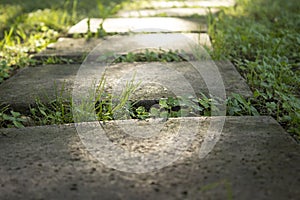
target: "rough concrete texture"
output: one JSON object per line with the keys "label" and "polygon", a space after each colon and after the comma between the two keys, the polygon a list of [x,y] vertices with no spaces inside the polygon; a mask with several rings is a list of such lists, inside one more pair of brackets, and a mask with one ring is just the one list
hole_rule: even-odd
{"label": "rough concrete texture", "polygon": [[51,56],[66,57],[78,56],[87,55],[95,48],[99,45],[101,45],[101,50],[104,50],[114,52],[120,51],[120,49],[124,49],[141,48],[146,48],[148,47],[157,48],[161,47],[167,49],[174,50],[181,50],[188,53],[192,53],[191,44],[195,43],[195,44],[204,46],[211,47],[210,39],[208,35],[204,33],[189,33],[185,34],[174,33],[170,34],[137,34],[127,35],[109,36],[104,39],[93,39],[87,40],[83,38],[78,39],[68,38],[61,38],[56,42],[47,47],[48,48],[37,55],[43,57]]}
{"label": "rough concrete texture", "polygon": [[48,65],[46,66],[32,67],[24,68],[15,75],[1,84],[0,87],[0,102],[6,105],[11,105],[16,111],[24,112],[28,109],[28,105],[34,104],[37,97],[41,99],[42,101],[47,102],[54,100],[56,92],[60,97],[60,92],[62,89],[67,91],[62,94],[67,98],[70,94],[70,90],[73,84],[73,80],[80,65]]}
{"label": "rough concrete texture", "polygon": [[[170,18],[166,17],[150,17],[146,18],[108,18],[104,20],[103,26],[104,30],[108,33],[117,33],[140,32],[159,33],[164,32],[205,32],[207,29],[207,25],[205,24],[205,20],[193,19]],[[84,19],[69,29],[69,34],[83,34],[87,33],[88,29],[87,20],[89,19]],[[97,32],[98,29],[103,20],[95,18],[90,18],[90,31],[94,33]]]}
{"label": "rough concrete texture", "polygon": [[[90,154],[82,143],[73,125],[33,127],[18,129],[0,129],[0,199],[152,199],[239,199],[248,200],[256,199],[265,200],[299,199],[300,193],[300,148],[271,117],[228,117],[219,140],[211,152],[204,159],[199,159],[199,149],[206,135],[206,130],[212,118],[188,118],[190,126],[181,137],[185,137],[190,133],[196,133],[196,138],[188,149],[184,150],[180,158],[168,166],[155,171],[141,174],[123,172],[109,168]],[[110,141],[119,146],[125,146],[125,150],[136,147],[128,135],[115,125],[131,124],[134,128],[141,121],[118,121],[106,123],[103,127],[115,135],[119,135],[119,139],[111,136]],[[167,130],[178,124],[178,119],[171,119],[166,122],[161,122]],[[161,148],[151,143],[147,147],[147,141],[145,146],[141,146],[135,150],[142,152],[148,147]],[[117,160],[123,159],[118,155],[112,159]],[[163,139],[158,141],[159,145],[163,145]],[[143,122],[142,126],[146,126],[147,122]],[[91,125],[96,123],[85,124]]]}
{"label": "rough concrete texture", "polygon": [[[109,66],[106,71],[107,84],[110,92],[114,94],[120,94],[123,88],[125,88],[126,83],[131,81],[134,78],[135,83],[140,83],[140,86],[137,91],[133,94],[131,98],[136,100],[141,99],[159,99],[163,97],[174,96],[181,96],[186,97],[191,96],[201,96],[201,92],[207,95],[215,91],[213,87],[224,87],[228,96],[229,95],[234,92],[249,98],[252,94],[244,79],[239,74],[230,62],[222,61],[224,62],[199,62],[199,65],[189,62],[169,63],[145,63],[121,64]],[[214,67],[219,70],[223,83],[219,84],[214,84],[217,80],[219,74],[209,74],[213,76],[205,76],[205,72]]]}
{"label": "rough concrete texture", "polygon": [[56,57],[54,56],[61,57],[73,57],[84,56],[86,55],[96,47],[102,40],[100,39],[92,38],[88,40],[84,38],[77,38],[79,39],[71,38],[59,38],[58,41],[47,46],[47,48],[36,55],[36,56],[41,57],[50,57],[48,56]]}
{"label": "rough concrete texture", "polygon": [[173,8],[192,7],[196,7],[205,8],[210,7],[208,8],[215,7],[229,7],[234,6],[235,2],[235,0],[192,0],[178,1],[174,0],[170,1],[162,1],[156,0],[158,1],[136,1],[136,4],[133,4],[133,8],[135,6],[139,8],[140,9],[150,9],[169,8]]}
{"label": "rough concrete texture", "polygon": [[209,12],[210,11],[211,13],[215,13],[219,10],[214,8],[210,9],[204,8],[166,8],[164,9],[151,9],[137,10],[133,10],[129,11],[123,10],[119,12],[118,12],[117,16],[122,17],[145,17],[162,16],[162,15],[165,17],[182,17],[196,15],[202,16],[206,16]]}
{"label": "rough concrete texture", "polygon": [[174,33],[169,34],[136,34],[125,36],[119,35],[111,37],[107,37],[102,43],[89,54],[89,57],[94,58],[94,56],[104,55],[119,54],[125,54],[129,52],[133,52],[138,50],[149,49],[159,49],[176,51],[177,49],[179,53],[192,54],[196,54],[196,52],[200,53],[206,56],[208,56],[207,50],[202,47],[205,46],[210,48],[211,46],[210,40],[208,34],[197,34],[189,33],[191,34]]}
{"label": "rough concrete texture", "polygon": [[[201,71],[205,71],[205,67],[209,67],[212,65],[200,64],[202,70],[199,72],[189,63],[183,63],[124,63],[108,66],[106,69],[107,89],[114,93],[120,91],[120,86],[124,85],[125,81],[130,81],[136,72],[135,82],[141,81],[141,86],[136,95],[142,99],[155,99],[166,96],[183,96],[182,94],[190,95],[190,90],[196,94],[200,92],[207,93],[207,87],[201,74]],[[11,78],[0,85],[0,103],[9,104],[18,111],[24,111],[28,109],[28,105],[32,105],[37,97],[46,102],[54,100],[56,94],[60,95],[60,91],[64,89],[63,95],[67,98],[71,95],[74,81],[80,65],[46,65],[48,66],[33,67],[25,68]],[[230,95],[232,92],[241,94],[245,96],[251,96],[251,92],[243,79],[235,69],[233,65],[225,61],[216,63],[223,80],[227,95]],[[100,80],[101,76],[100,70],[105,67],[99,64],[88,68],[85,75],[78,80],[81,84],[76,90],[79,92],[81,88],[87,88],[92,86],[94,79]],[[213,82],[215,77],[205,77],[209,80]]]}

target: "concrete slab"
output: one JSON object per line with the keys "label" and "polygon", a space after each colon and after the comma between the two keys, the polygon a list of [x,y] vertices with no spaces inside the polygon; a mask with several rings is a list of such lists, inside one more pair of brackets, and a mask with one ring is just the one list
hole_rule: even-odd
{"label": "concrete slab", "polygon": [[213,7],[213,8],[220,7],[229,7],[234,6],[235,2],[235,0],[188,0],[180,1],[176,0],[166,1],[158,1],[160,0],[152,1],[147,1],[139,0],[141,1],[136,1],[133,3],[128,6],[130,6],[134,8],[143,9],[151,9],[170,8],[174,8],[193,7],[198,7],[202,8]]}
{"label": "concrete slab", "polygon": [[[109,18],[104,21],[103,26],[104,30],[108,33],[122,33],[133,32],[137,33],[142,32],[156,33],[167,32],[207,32],[207,26],[205,20],[193,19],[170,18],[166,17],[150,17],[148,18]],[[68,33],[72,35],[73,34],[83,34],[87,33],[88,29],[88,25],[87,23],[88,19],[84,19],[69,29]],[[99,26],[102,22],[102,19],[92,18],[90,20],[90,31],[94,33],[98,30]]]}
{"label": "concrete slab", "polygon": [[122,10],[119,12],[118,12],[117,16],[122,17],[152,17],[156,16],[173,17],[183,17],[190,16],[194,15],[205,16],[211,12],[211,13],[215,13],[219,10],[215,8],[210,9],[210,10],[206,8],[164,8],[160,9],[152,9],[132,10],[130,11]]}
{"label": "concrete slab", "polygon": [[62,88],[67,91],[63,93],[66,98],[70,97],[73,80],[80,65],[46,65],[48,66],[31,67],[22,69],[15,75],[0,85],[0,102],[6,105],[10,105],[16,110],[20,112],[24,112],[28,111],[28,106],[34,104],[37,97],[41,99],[44,102],[49,102],[55,99],[56,93],[59,94]]}
{"label": "concrete slab", "polygon": [[123,88],[125,88],[126,83],[131,81],[133,77],[136,84],[140,83],[138,90],[130,97],[134,100],[156,100],[164,97],[175,96],[181,96],[185,97],[192,96],[196,96],[201,97],[201,93],[208,94],[218,90],[214,87],[220,87],[220,84],[217,84],[218,75],[213,73],[211,77],[204,77],[206,71],[215,66],[221,76],[227,96],[229,96],[233,93],[237,93],[247,97],[252,96],[252,93],[245,81],[236,70],[234,66],[229,62],[224,61],[220,62],[209,62],[191,63],[187,62],[169,63],[134,63],[130,65],[126,64],[121,64],[109,66],[106,70],[107,87],[109,92],[118,96],[120,95]]}
{"label": "concrete slab", "polygon": [[88,40],[84,38],[76,38],[78,39],[72,38],[59,38],[58,41],[47,46],[47,48],[36,55],[38,57],[49,57],[51,56],[56,57],[54,56],[61,57],[74,57],[85,56],[97,46],[102,40],[100,39],[92,38]]}
{"label": "concrete slab", "polygon": [[[208,93],[208,89],[206,84],[207,80],[214,82],[215,77],[209,77],[203,78],[203,74],[195,69],[190,63],[182,62],[184,63],[122,63],[109,66],[106,70],[107,90],[114,94],[118,94],[126,82],[131,80],[135,73],[135,82],[141,81],[141,85],[135,94],[132,95],[131,99],[144,99],[149,100],[158,99],[167,96],[190,96],[191,92],[195,92],[196,96],[199,92]],[[38,67],[26,68],[22,70],[14,76],[0,85],[0,103],[11,105],[15,110],[24,112],[28,109],[28,105],[32,105],[37,97],[46,102],[54,100],[56,95],[63,88],[66,92],[63,93],[66,98],[70,97],[74,82],[80,65],[48,65]],[[251,96],[251,92],[245,82],[235,69],[234,66],[227,62],[217,62],[216,64],[223,80],[227,95],[230,95],[232,92],[241,94],[245,96]],[[83,88],[90,88],[95,79],[100,81],[101,75],[100,71],[105,67],[99,64],[89,68],[84,72],[85,74],[79,81],[81,85],[75,87],[78,92]],[[211,64],[203,63],[200,65],[201,71],[206,71],[206,68],[211,66]]]}
{"label": "concrete slab", "polygon": [[[109,168],[94,157],[82,143],[73,125],[33,127],[18,129],[0,129],[0,199],[169,199],[243,199],[247,200],[258,199],[287,199],[296,200],[300,195],[300,146],[294,142],[271,117],[228,117],[219,140],[210,153],[204,159],[199,159],[199,149],[207,133],[206,131],[212,118],[192,118],[186,119],[190,125],[180,137],[185,138],[191,133],[196,136],[189,148],[183,151],[180,158],[164,168],[141,174],[123,172]],[[167,144],[164,138],[157,137],[151,143],[141,139],[133,140],[121,130],[123,125],[128,125],[145,127],[151,122],[131,121],[106,122],[104,129],[108,131],[112,143],[127,150],[147,153],[147,147],[154,151]],[[171,119],[166,122],[160,122],[165,128],[162,132],[172,134],[172,128],[178,128],[179,119]],[[117,161],[122,157],[118,155],[112,158]],[[147,146],[137,146],[139,141]],[[92,126],[98,123],[84,124]],[[180,147],[174,146],[177,151]]]}
{"label": "concrete slab", "polygon": [[93,38],[89,40],[82,38],[77,39],[71,38],[60,38],[57,42],[50,45],[43,51],[38,54],[37,53],[37,57],[48,57],[52,56],[63,57],[79,57],[84,55],[88,55],[93,49],[99,45],[101,45],[101,50],[104,50],[114,52],[120,51],[120,49],[144,48],[150,47],[153,48],[162,48],[172,50],[181,50],[187,53],[192,53],[191,45],[190,44],[194,43],[203,46],[211,47],[210,39],[208,35],[204,33],[189,33],[183,34],[175,33],[165,34],[159,33],[157,34],[137,34],[127,35],[109,36],[104,39],[99,39]]}

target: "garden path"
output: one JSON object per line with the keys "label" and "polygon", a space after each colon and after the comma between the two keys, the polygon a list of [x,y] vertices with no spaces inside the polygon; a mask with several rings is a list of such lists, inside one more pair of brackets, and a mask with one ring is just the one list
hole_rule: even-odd
{"label": "garden path", "polygon": [[[300,147],[273,118],[266,116],[252,116],[229,117],[219,112],[220,116],[138,120],[119,120],[106,122],[99,126],[99,122],[83,122],[72,124],[27,127],[19,129],[0,129],[0,199],[194,199],[295,199],[300,196],[299,180]],[[25,113],[29,105],[33,105],[37,96],[46,103],[54,100],[57,89],[64,88],[66,98],[85,92],[94,80],[101,78],[101,73],[105,71],[108,85],[105,90],[118,93],[123,83],[131,80],[134,75],[136,81],[141,81],[141,88],[131,97],[151,101],[168,96],[174,96],[178,93],[188,95],[190,91],[199,97],[201,92],[231,96],[234,92],[249,98],[252,94],[244,79],[229,61],[212,61],[206,52],[212,49],[205,22],[201,17],[188,18],[184,16],[194,14],[205,15],[208,7],[214,7],[211,11],[216,12],[218,6],[230,6],[234,3],[230,0],[212,1],[205,0],[195,1],[172,1],[165,3],[154,1],[140,10],[123,10],[118,13],[119,17],[106,19],[103,26],[108,35],[103,38],[74,38],[85,34],[89,30],[92,34],[97,32],[101,19],[91,19],[89,28],[86,18],[71,28],[67,37],[62,38],[35,57],[42,60],[60,59],[65,62],[72,60],[78,64],[56,64],[27,67],[0,85],[0,103],[9,104],[17,111]],[[157,62],[112,63],[108,61],[109,55],[120,56],[132,51],[139,52],[147,49],[177,52],[185,61],[163,63]],[[105,144],[102,135],[109,139]]]}

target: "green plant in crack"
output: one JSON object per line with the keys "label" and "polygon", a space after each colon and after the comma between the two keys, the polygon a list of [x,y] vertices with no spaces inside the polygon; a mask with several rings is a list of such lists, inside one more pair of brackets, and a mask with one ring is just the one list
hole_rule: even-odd
{"label": "green plant in crack", "polygon": [[96,91],[96,99],[95,99],[98,104],[96,107],[96,111],[98,118],[98,120],[107,121],[105,120],[120,119],[129,119],[132,112],[131,109],[130,97],[136,90],[139,87],[140,83],[136,83],[134,82],[135,76],[135,74],[132,79],[128,82],[127,82],[120,95],[118,96],[114,96],[110,94],[105,93],[104,91],[105,81],[104,76],[102,79]]}
{"label": "green plant in crack", "polygon": [[[88,40],[93,37],[93,34],[91,30],[90,18],[88,18],[87,21],[87,31],[84,37]],[[74,35],[74,38],[77,38],[77,35]]]}
{"label": "green plant in crack", "polygon": [[40,99],[36,99],[35,106],[30,108],[31,116],[30,116],[36,125],[45,125],[58,124],[71,123],[73,122],[72,117],[70,110],[70,106],[71,107],[69,102],[62,102],[60,98],[55,100],[54,100],[49,103],[43,103]]}
{"label": "green plant in crack", "polygon": [[232,116],[240,116],[245,115],[256,116],[260,115],[256,108],[254,107],[252,101],[251,103],[251,99],[246,99],[242,96],[239,94],[233,93],[232,96],[227,99],[227,113]]}
{"label": "green plant in crack", "polygon": [[162,98],[159,100],[159,104],[150,108],[150,117],[172,118],[181,117],[186,117],[207,116],[211,116],[211,113],[212,109],[217,109],[215,105],[214,106],[215,101],[211,98],[206,97],[203,93],[201,98],[193,97],[174,97]]}
{"label": "green plant in crack", "polygon": [[182,55],[178,50],[172,51],[174,50],[168,50],[168,51],[161,49],[160,49],[156,51],[147,49],[143,52],[139,52],[135,53],[131,52],[127,53],[126,55],[116,56],[116,58],[113,62],[113,63],[134,62],[180,62],[185,61],[185,60]]}
{"label": "green plant in crack", "polygon": [[[40,98],[36,98],[35,105],[31,106],[30,107],[30,113],[31,113],[30,117],[35,124],[36,125],[42,125],[59,124],[72,123],[73,121],[73,116],[71,111],[72,105],[72,100],[69,92],[67,92],[65,88],[65,84],[64,83],[60,89],[57,88],[56,84],[54,84],[55,90],[55,98],[53,99],[49,98],[51,97],[46,96],[46,101],[43,102]],[[69,96],[67,97],[64,96]]]}
{"label": "green plant in crack", "polygon": [[1,105],[0,108],[0,127],[8,127],[6,128],[14,127],[19,128],[24,127],[23,123],[26,121],[19,112],[15,112],[11,110],[9,110],[9,106],[5,106]]}
{"label": "green plant in crack", "polygon": [[160,117],[165,118],[178,117],[179,114],[180,104],[179,100],[177,98],[169,97],[167,98],[163,98],[159,100],[160,112]]}
{"label": "green plant in crack", "polygon": [[144,106],[140,106],[135,109],[132,106],[130,110],[132,111],[130,113],[132,117],[137,119],[144,120],[151,117],[150,113],[146,111],[145,107]]}
{"label": "green plant in crack", "polygon": [[119,10],[121,6],[119,3],[113,1],[105,0],[97,0],[97,5],[99,12],[100,16],[102,19],[101,23],[100,23],[98,28],[97,30],[96,37],[103,37],[107,35],[107,33],[104,28],[103,25],[106,19],[111,16]]}
{"label": "green plant in crack", "polygon": [[135,92],[139,85],[139,83],[134,83],[134,75],[132,80],[128,81],[122,90],[118,95],[114,95],[107,92],[105,88],[106,84],[106,80],[104,76],[103,76],[100,81],[90,88],[88,92],[88,96],[84,95],[75,101],[79,101],[79,103],[76,103],[76,106],[73,105],[73,109],[74,117],[76,122],[91,121],[99,120],[103,122],[111,120],[117,120],[130,119],[132,115],[132,104],[130,100],[130,96]]}
{"label": "green plant in crack", "polygon": [[82,63],[83,59],[84,61],[84,56],[74,57],[76,56],[68,58],[64,57],[56,56],[50,56],[46,58],[34,58],[33,61],[36,62],[32,65],[43,65],[60,64],[69,64]]}
{"label": "green plant in crack", "polygon": [[[136,106],[138,101],[131,101],[130,96],[140,86],[132,80],[127,83],[120,95],[115,96],[105,91],[105,79],[103,77],[96,86],[96,90],[91,87],[89,91],[95,94],[81,99],[79,104],[74,104],[71,95],[66,92],[64,86],[57,91],[55,98],[43,101],[37,97],[36,103],[30,107],[30,115],[21,114],[8,109],[8,107],[2,107],[0,114],[0,127],[23,127],[23,125],[40,125],[61,124],[77,122],[101,121],[104,123],[110,120],[118,120],[137,119],[144,120],[150,118],[162,118],[164,119],[180,117],[188,117],[211,116],[213,111],[217,110],[216,106],[219,102],[214,98],[210,98],[201,93],[201,97],[171,97],[159,99],[158,103],[151,106],[148,111],[144,105]],[[254,103],[252,98],[246,99],[239,94],[235,94],[227,99],[227,114],[236,116],[245,115],[258,115],[258,113],[253,105]],[[270,111],[276,109],[276,105],[269,103]],[[30,123],[27,123],[29,118]]]}

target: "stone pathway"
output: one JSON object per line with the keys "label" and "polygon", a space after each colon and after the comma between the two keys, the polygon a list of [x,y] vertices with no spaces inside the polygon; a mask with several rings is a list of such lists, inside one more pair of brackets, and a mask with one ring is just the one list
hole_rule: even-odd
{"label": "stone pathway", "polygon": [[[225,199],[297,199],[300,195],[300,147],[282,128],[275,120],[268,116],[254,117],[239,117],[211,116],[213,117],[173,118],[166,121],[161,119],[111,121],[101,125],[97,122],[84,122],[76,124],[55,125],[17,129],[0,129],[0,199]],[[179,18],[193,12],[204,14],[204,7],[233,6],[233,1],[153,1],[142,6],[140,11],[122,11],[117,15],[131,18],[110,18],[105,20],[104,28],[108,33],[121,35],[110,36],[100,39],[60,38],[57,43],[51,45],[37,56],[42,59],[52,57],[72,59],[88,56],[83,65],[78,64],[46,65],[25,68],[11,78],[0,85],[0,103],[9,104],[18,112],[28,112],[28,105],[33,105],[37,96],[47,103],[54,100],[56,90],[64,87],[66,91],[64,94],[67,99],[79,82],[86,89],[94,78],[99,78],[105,66],[97,57],[111,53],[122,55],[132,50],[150,48],[177,51],[189,56],[194,54],[192,43],[200,47],[212,48],[208,36],[205,32],[207,28],[202,20]],[[226,61],[211,62],[206,60],[195,61],[192,56],[191,60],[167,63],[150,62],[144,63],[126,63],[110,64],[105,70],[107,81],[106,90],[115,92],[135,74],[136,81],[147,82],[131,97],[146,100],[156,100],[163,97],[175,95],[169,87],[175,88],[182,94],[188,94],[190,86],[196,94],[218,90],[211,84],[218,80],[207,73],[213,66],[218,71],[223,82],[228,97],[234,92],[249,98],[252,94],[245,81],[230,62]],[[69,35],[84,34],[88,30],[86,18],[69,30]],[[91,19],[91,31],[96,32],[102,19]],[[151,17],[165,13],[168,17]],[[86,76],[78,81],[78,73]],[[108,138],[109,143],[105,143],[103,137]],[[153,11],[148,8],[158,8]],[[98,48],[90,53],[99,44]],[[87,69],[81,73],[82,68]]]}
{"label": "stone pathway", "polygon": [[[195,19],[186,19],[166,17],[145,17],[143,18],[109,18],[104,21],[103,26],[104,30],[108,33],[125,33],[132,32],[136,33],[143,32],[148,32],[152,33],[163,32],[167,33],[171,32],[205,32],[207,29],[204,19],[203,21]],[[96,32],[102,22],[102,19],[90,18],[90,28],[88,25],[88,19],[84,19],[70,29],[68,33],[71,35],[76,34],[83,34],[87,33],[88,29],[89,28],[91,32]]]}

